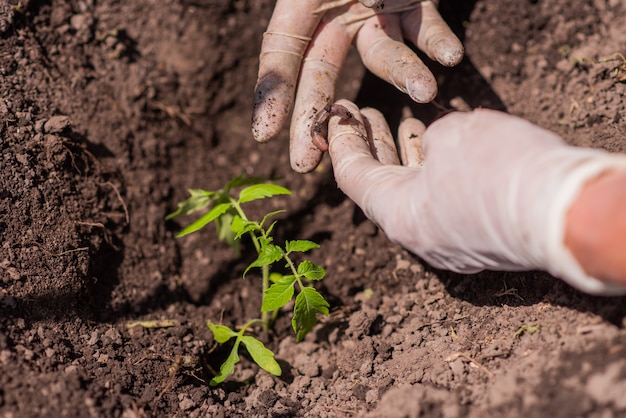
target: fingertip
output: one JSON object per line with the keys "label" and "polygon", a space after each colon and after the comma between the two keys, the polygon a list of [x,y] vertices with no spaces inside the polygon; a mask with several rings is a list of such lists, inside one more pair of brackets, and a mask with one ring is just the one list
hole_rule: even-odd
{"label": "fingertip", "polygon": [[293,170],[299,173],[308,173],[314,170],[318,166],[324,154],[314,145],[313,140],[309,133],[309,129],[298,129],[296,123],[292,120],[290,136],[290,163]]}
{"label": "fingertip", "polygon": [[290,164],[293,171],[303,174],[311,172],[318,166],[324,154],[315,147],[304,147],[295,145],[293,140],[290,147]]}
{"label": "fingertip", "polygon": [[370,139],[370,149],[375,158],[383,164],[388,165],[399,165],[400,161],[394,139],[384,116],[381,112],[373,108],[363,108],[361,113],[365,119],[366,126],[369,130],[368,135]]}
{"label": "fingertip", "polygon": [[430,1],[420,3],[419,7],[403,14],[401,23],[402,25],[404,36],[409,39],[432,59],[445,66],[451,67],[456,65],[461,62],[464,54],[464,48],[461,42],[440,15],[435,4]]}
{"label": "fingertip", "polygon": [[287,80],[274,73],[269,73],[258,80],[255,88],[253,109],[252,116],[252,133],[255,140],[259,142],[266,142],[277,135],[285,124],[288,118],[292,106],[295,86]]}
{"label": "fingertip", "polygon": [[454,36],[443,36],[432,42],[431,51],[432,56],[436,61],[445,66],[450,67],[456,66],[462,61],[464,54],[464,48],[461,42]]}
{"label": "fingertip", "polygon": [[368,119],[371,120],[377,120],[377,121],[382,119],[384,122],[384,116],[378,109],[370,107],[365,107],[360,110],[360,113]]}
{"label": "fingertip", "polygon": [[398,140],[400,147],[400,152],[402,164],[409,167],[420,167],[423,163],[424,159],[422,145],[423,137],[427,127],[419,120],[411,117],[404,120],[401,123],[398,130]]}
{"label": "fingertip", "polygon": [[345,122],[340,117],[334,116],[330,118],[328,128],[329,153],[331,157],[334,169],[341,168],[346,161],[346,157],[361,156],[366,156],[372,159],[368,143],[367,132],[365,128],[364,121],[358,106],[347,100],[343,99],[336,102],[335,105],[343,107],[350,112],[353,120]]}
{"label": "fingertip", "polygon": [[357,120],[358,120],[362,121],[361,114],[360,110],[358,106],[352,102],[346,99],[340,99],[335,102],[335,104],[342,106],[352,113],[353,116],[357,118]]}
{"label": "fingertip", "polygon": [[438,84],[433,74],[425,67],[419,69],[418,73],[414,75],[406,81],[406,90],[412,100],[418,103],[428,103],[433,101],[437,95],[438,91]]}

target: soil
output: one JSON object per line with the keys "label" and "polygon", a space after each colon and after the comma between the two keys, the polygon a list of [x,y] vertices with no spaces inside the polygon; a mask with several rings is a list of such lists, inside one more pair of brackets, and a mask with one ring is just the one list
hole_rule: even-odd
{"label": "soil", "polygon": [[[254,417],[430,417],[623,416],[626,411],[626,299],[590,297],[541,272],[517,273],[488,272],[467,276],[435,270],[388,241],[336,187],[327,158],[315,173],[299,175],[289,170],[286,129],[276,141],[260,146],[250,138],[250,112],[261,38],[274,4],[265,0],[67,0],[0,0],[0,417]],[[452,108],[490,107],[506,110],[556,132],[572,144],[626,153],[626,62],[626,9],[620,0],[566,0],[440,1],[443,15],[466,44],[466,59],[454,70],[431,65],[442,87],[434,105],[416,105],[365,71],[352,51],[337,95],[380,108],[395,125],[406,106],[427,123]],[[319,289],[331,303],[331,313],[298,345],[286,317],[281,317],[274,330],[261,336],[283,367],[280,379],[259,370],[245,355],[228,382],[214,389],[207,384],[223,356],[204,323],[209,320],[234,326],[258,315],[259,276],[239,277],[254,255],[249,247],[239,257],[217,239],[212,228],[179,240],[174,236],[190,219],[163,221],[190,188],[216,189],[241,173],[277,179],[295,195],[265,202],[257,210],[287,208],[277,230],[278,239],[313,239],[322,245],[310,257],[329,271]],[[131,320],[171,320],[176,326],[150,329],[126,326]]]}

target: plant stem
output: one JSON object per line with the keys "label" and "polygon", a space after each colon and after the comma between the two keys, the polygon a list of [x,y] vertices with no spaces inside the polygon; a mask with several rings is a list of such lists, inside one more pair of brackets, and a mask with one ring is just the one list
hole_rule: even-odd
{"label": "plant stem", "polygon": [[[265,297],[266,291],[269,287],[269,266],[263,266],[262,269],[262,304]],[[261,313],[262,325],[264,331],[268,331],[270,326],[269,312],[264,311]]]}
{"label": "plant stem", "polygon": [[304,286],[302,282],[301,278],[301,276],[298,272],[293,262],[289,256],[285,253],[283,257],[288,264],[301,290]]}
{"label": "plant stem", "polygon": [[241,327],[241,330],[237,333],[241,336],[243,336],[245,334],[246,330],[250,328],[257,323],[261,322],[263,321],[258,319],[255,319],[251,320]]}
{"label": "plant stem", "polygon": [[[269,286],[269,266],[262,266],[262,304],[265,297],[265,293]],[[250,221],[241,207],[238,201],[231,197],[230,199],[231,203],[241,218],[246,221]],[[261,315],[262,327],[264,331],[268,331],[270,326],[269,312],[262,312]],[[257,254],[260,254],[261,248],[258,238],[254,231],[250,231],[249,235],[255,247]],[[261,226],[261,232],[265,238],[265,232]]]}

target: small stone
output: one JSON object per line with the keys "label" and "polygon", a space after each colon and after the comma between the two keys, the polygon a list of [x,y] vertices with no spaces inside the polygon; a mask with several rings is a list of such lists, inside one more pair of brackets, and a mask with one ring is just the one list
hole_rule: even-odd
{"label": "small stone", "polygon": [[12,357],[12,352],[9,350],[3,350],[1,351],[0,352],[0,364],[8,364]]}
{"label": "small stone", "polygon": [[93,331],[88,341],[87,340],[87,345],[92,346],[96,344],[99,340],[99,336],[98,331]]}
{"label": "small stone", "polygon": [[75,373],[78,371],[78,367],[75,365],[70,365],[66,367],[64,371],[67,374]]}
{"label": "small stone", "polygon": [[41,133],[45,132],[44,131],[44,126],[47,120],[45,119],[40,119],[35,122],[35,131]]}
{"label": "small stone", "polygon": [[111,328],[103,335],[109,339],[110,339],[113,344],[120,345],[122,344],[122,337],[119,331],[115,328]]}
{"label": "small stone", "polygon": [[34,351],[33,351],[29,349],[25,349],[22,355],[23,358],[28,361],[33,359],[34,357]]}
{"label": "small stone", "polygon": [[131,338],[141,338],[144,334],[144,327],[140,325],[136,325],[131,328],[128,331]]}
{"label": "small stone", "polygon": [[65,129],[71,125],[70,117],[66,116],[58,115],[52,117],[45,122],[44,127],[44,131],[47,133],[61,133]]}
{"label": "small stone", "polygon": [[193,400],[190,398],[186,396],[179,402],[179,406],[181,410],[186,411],[194,407],[195,404]]}

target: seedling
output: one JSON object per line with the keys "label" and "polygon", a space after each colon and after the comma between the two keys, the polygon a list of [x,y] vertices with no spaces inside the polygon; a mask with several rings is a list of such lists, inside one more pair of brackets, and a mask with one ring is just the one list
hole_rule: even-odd
{"label": "seedling", "polygon": [[532,334],[540,330],[541,329],[541,325],[540,324],[534,325],[529,325],[523,324],[514,334],[514,336],[518,337],[525,333]]}
{"label": "seedling", "polygon": [[[283,372],[274,358],[274,353],[265,347],[262,342],[246,333],[257,325],[261,325],[267,331],[281,309],[295,297],[292,319],[292,325],[297,341],[301,341],[317,322],[317,314],[329,315],[329,304],[319,292],[312,286],[313,282],[323,279],[326,273],[325,269],[308,260],[296,263],[292,257],[296,253],[303,253],[319,247],[317,243],[306,240],[286,241],[283,246],[275,244],[272,233],[277,221],[269,221],[278,214],[286,212],[282,209],[268,213],[259,221],[250,220],[241,206],[245,203],[274,196],[292,194],[289,190],[281,186],[265,182],[261,179],[239,176],[228,183],[219,191],[189,190],[190,198],[178,204],[178,210],[168,215],[166,219],[201,211],[205,212],[195,221],[183,229],[177,236],[181,237],[193,233],[214,222],[217,228],[218,239],[225,241],[239,254],[242,237],[248,236],[253,244],[258,257],[242,272],[244,278],[252,268],[260,268],[262,275],[262,302],[260,319],[252,319],[236,331],[227,326],[208,321],[207,325],[213,334],[215,341],[223,344],[235,338],[230,354],[221,366],[218,374],[209,383],[214,386],[224,381],[226,377],[234,372],[234,367],[239,361],[239,348],[242,342],[252,359],[263,369],[272,374],[279,376]],[[271,270],[280,262],[285,262],[286,273]],[[236,196],[233,189],[240,189]]]}

